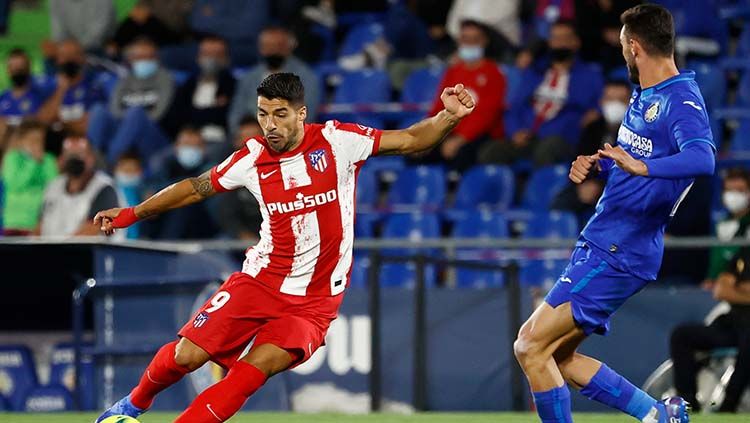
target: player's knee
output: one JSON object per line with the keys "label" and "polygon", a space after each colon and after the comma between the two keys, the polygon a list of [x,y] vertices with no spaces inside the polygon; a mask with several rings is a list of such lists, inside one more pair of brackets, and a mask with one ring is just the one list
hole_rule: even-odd
{"label": "player's knee", "polygon": [[514,354],[518,362],[523,366],[529,364],[541,355],[541,348],[539,348],[539,344],[528,334],[520,333],[513,345],[514,350]]}
{"label": "player's knee", "polygon": [[176,364],[182,367],[189,369],[189,371],[193,371],[199,368],[208,361],[209,358],[208,353],[185,338],[184,338],[176,345],[174,358]]}

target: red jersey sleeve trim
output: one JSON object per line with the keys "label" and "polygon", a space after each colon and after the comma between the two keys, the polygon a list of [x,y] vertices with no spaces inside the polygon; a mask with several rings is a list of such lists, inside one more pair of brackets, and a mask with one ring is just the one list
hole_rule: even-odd
{"label": "red jersey sleeve trim", "polygon": [[230,190],[225,188],[220,184],[219,179],[222,175],[217,171],[217,167],[215,166],[211,169],[210,174],[210,180],[214,190],[218,193],[226,192]]}
{"label": "red jersey sleeve trim", "polygon": [[372,149],[371,156],[375,156],[377,155],[379,151],[379,147],[383,131],[379,129],[375,129],[373,135],[373,145]]}

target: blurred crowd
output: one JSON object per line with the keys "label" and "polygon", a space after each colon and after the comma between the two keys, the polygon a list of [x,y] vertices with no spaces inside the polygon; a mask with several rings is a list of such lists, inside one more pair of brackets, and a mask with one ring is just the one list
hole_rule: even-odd
{"label": "blurred crowd", "polygon": [[[3,234],[8,237],[35,234],[54,236],[93,235],[98,231],[89,221],[99,209],[136,204],[166,185],[207,170],[250,137],[263,133],[255,117],[257,84],[272,72],[294,72],[304,80],[309,121],[337,118],[385,127],[404,126],[440,109],[439,91],[458,82],[465,84],[477,100],[477,107],[435,151],[407,162],[445,165],[455,183],[467,169],[480,164],[510,165],[521,181],[537,167],[566,162],[614,141],[632,91],[621,54],[619,14],[640,1],[636,0],[139,0],[124,20],[117,22],[113,2],[99,0],[49,1],[51,38],[40,46],[43,73],[32,74],[31,53],[15,48],[4,58],[12,86],[0,95],[0,154],[2,158]],[[138,224],[119,236],[150,239],[251,238],[257,234],[261,216],[251,195],[242,190]],[[686,2],[661,0],[677,17],[679,61],[711,61],[726,53],[737,30],[719,19],[715,7],[731,1],[704,1],[705,7]],[[720,222],[719,237],[746,233],[750,191],[746,174],[735,170],[725,178],[723,198],[733,226]],[[602,181],[592,180],[578,186],[567,186],[556,197],[551,208],[575,212],[584,221],[601,193]],[[688,212],[682,227],[677,221],[674,235],[711,233],[708,207],[697,207],[701,216]],[[357,104],[373,101],[415,103],[393,117],[354,112]],[[347,86],[345,81],[351,73],[386,75],[385,88]],[[711,203],[712,181],[696,189],[694,204]],[[329,106],[343,103],[355,106],[338,114]],[[707,222],[696,230],[695,219]]]}

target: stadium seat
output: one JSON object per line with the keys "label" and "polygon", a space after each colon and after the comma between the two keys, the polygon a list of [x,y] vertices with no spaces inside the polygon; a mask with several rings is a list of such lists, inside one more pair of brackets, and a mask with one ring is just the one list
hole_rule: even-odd
{"label": "stadium seat", "polygon": [[445,201],[446,189],[446,178],[444,169],[440,166],[433,166],[421,165],[419,166],[407,167],[398,172],[396,180],[392,183],[388,196],[388,204],[391,206],[419,206],[425,208],[436,209],[442,206]]}
{"label": "stadium seat", "polygon": [[521,85],[521,79],[522,73],[520,69],[512,65],[503,64],[499,66],[500,70],[504,75],[506,79],[506,85],[507,89],[506,98],[506,103],[510,103],[518,94],[517,92]]}
{"label": "stadium seat", "polygon": [[688,64],[687,68],[695,71],[696,75],[696,80],[709,110],[713,110],[724,105],[726,94],[726,77],[721,67],[712,63],[700,62],[692,62]]}
{"label": "stadium seat", "polygon": [[7,398],[12,410],[20,411],[24,409],[24,401],[28,393],[37,386],[37,376],[34,363],[31,352],[27,347],[18,345],[8,345],[4,346],[0,346],[0,380],[5,382],[0,384],[0,393]]}
{"label": "stadium seat", "polygon": [[737,100],[736,102],[738,106],[746,107],[750,107],[750,69],[748,69],[743,72],[742,78],[741,76],[737,90]]}
{"label": "stadium seat", "polygon": [[[417,278],[416,264],[412,262],[407,263],[387,263],[383,264],[380,270],[379,280],[381,287],[399,287],[412,289],[416,286]],[[436,271],[434,265],[425,265],[424,275],[426,287],[432,287],[436,285]]]}
{"label": "stadium seat", "polygon": [[354,256],[350,280],[350,288],[361,289],[367,288],[369,275],[370,259],[367,253],[362,254],[355,254]]}
{"label": "stadium seat", "polygon": [[71,411],[73,408],[73,399],[71,393],[64,386],[58,385],[50,385],[33,388],[25,398],[23,410],[29,412],[54,412]]}
{"label": "stadium seat", "polygon": [[358,211],[355,218],[354,233],[355,231],[355,238],[371,238],[375,237],[375,226],[381,219],[381,213],[374,211],[368,211],[360,212]]}
{"label": "stadium seat", "polygon": [[[73,345],[68,343],[57,344],[52,352],[49,384],[62,386],[68,389],[72,393],[75,389],[75,378],[74,355]],[[80,391],[80,407],[85,410],[91,410],[96,408],[96,394],[94,386],[95,372],[93,361],[90,355],[82,354],[82,366],[81,382]],[[87,349],[91,345],[85,345]]]}
{"label": "stadium seat", "polygon": [[539,260],[529,260],[521,264],[520,273],[520,281],[521,285],[550,287],[555,283],[569,262],[568,260],[560,259],[541,259]]}
{"label": "stadium seat", "polygon": [[358,175],[356,189],[356,205],[360,211],[373,209],[377,207],[378,201],[378,188],[379,183],[377,173],[369,166],[363,166]]}
{"label": "stadium seat", "polygon": [[750,119],[740,119],[738,127],[735,130],[730,143],[729,151],[733,153],[750,153]]}
{"label": "stadium seat", "polygon": [[407,248],[409,241],[419,241],[426,238],[436,238],[440,236],[440,222],[436,214],[419,212],[413,212],[409,213],[393,213],[386,217],[383,229],[382,238],[404,238],[405,247],[401,248],[389,248],[381,250],[383,255],[402,256],[420,254],[435,255],[439,251],[430,249],[413,249]]}
{"label": "stadium seat", "polygon": [[[336,89],[334,94],[333,103],[338,104],[351,104],[353,105],[369,103],[382,103],[390,101],[391,91],[390,81],[387,72],[377,70],[363,70],[344,74],[341,84]],[[342,120],[357,122],[363,125],[379,128],[384,128],[384,123],[382,119],[371,114],[351,112],[352,113],[337,113],[336,117]]]}
{"label": "stadium seat", "polygon": [[[452,232],[452,236],[458,238],[508,238],[508,223],[502,214],[483,210],[468,212],[455,223]],[[504,280],[502,271],[492,271],[456,266],[456,286],[463,287],[481,288],[491,286],[501,286]],[[493,261],[496,251],[491,249],[466,248],[468,249],[459,249],[456,253],[457,258],[461,260],[484,262]]]}
{"label": "stadium seat", "polygon": [[366,45],[374,42],[384,36],[384,28],[382,24],[375,22],[372,23],[353,26],[346,35],[341,45],[339,52],[339,56],[347,56],[359,53],[364,49]]}
{"label": "stadium seat", "polygon": [[543,211],[548,210],[552,201],[559,191],[564,188],[568,181],[568,168],[563,165],[556,165],[537,169],[531,176],[526,185],[521,205],[525,208],[536,211]]}
{"label": "stadium seat", "polygon": [[485,165],[474,167],[464,173],[456,191],[454,208],[467,210],[483,206],[495,209],[503,209],[508,208],[513,200],[515,183],[513,171],[505,166]]}
{"label": "stadium seat", "polygon": [[578,221],[576,217],[573,213],[556,211],[536,213],[528,223],[524,236],[528,238],[553,238],[557,239],[576,238],[579,233]]}
{"label": "stadium seat", "polygon": [[[413,104],[431,104],[439,93],[437,92],[444,72],[444,67],[432,66],[425,68],[416,70],[409,75],[404,83],[401,94],[401,102]],[[410,112],[403,112],[404,116],[399,122],[400,127],[405,128],[417,122],[425,116],[427,112],[418,111]]]}
{"label": "stadium seat", "polygon": [[745,26],[744,30],[741,33],[737,41],[736,54],[737,57],[741,57],[747,58],[750,54],[750,26]]}

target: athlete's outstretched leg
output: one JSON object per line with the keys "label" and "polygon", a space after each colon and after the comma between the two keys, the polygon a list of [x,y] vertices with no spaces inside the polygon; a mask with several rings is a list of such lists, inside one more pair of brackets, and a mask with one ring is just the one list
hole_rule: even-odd
{"label": "athlete's outstretched leg", "polygon": [[188,408],[176,419],[174,423],[210,423],[223,422],[231,417],[242,407],[246,400],[262,386],[268,378],[290,367],[295,361],[295,357],[287,351],[272,344],[264,344],[253,348],[248,354],[233,365],[224,379],[211,386],[198,395]]}
{"label": "athlete's outstretched leg", "polygon": [[208,354],[202,349],[184,337],[179,341],[173,341],[163,346],[156,354],[144,372],[138,384],[129,395],[120,400],[107,410],[96,420],[98,422],[112,415],[125,415],[136,417],[146,411],[151,405],[155,396],[163,390],[177,382],[186,374],[202,366],[209,358]]}
{"label": "athlete's outstretched leg", "polygon": [[569,303],[562,304],[556,308],[552,308],[549,304],[543,303],[532,315],[522,327],[514,346],[514,352],[517,359],[527,377],[532,390],[538,413],[543,423],[567,423],[572,422],[570,407],[570,393],[561,373],[553,357],[554,352],[562,345],[579,335],[581,331],[577,328],[573,319]]}

